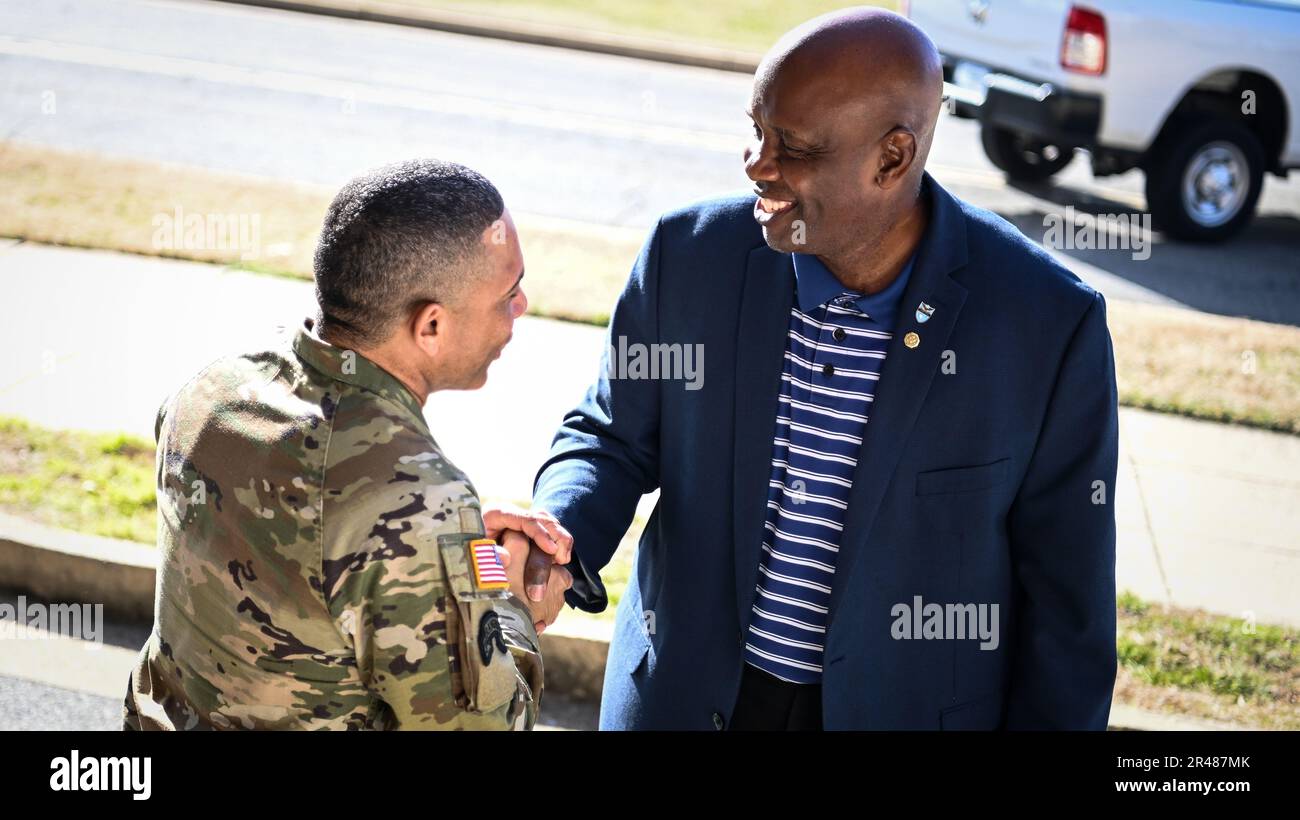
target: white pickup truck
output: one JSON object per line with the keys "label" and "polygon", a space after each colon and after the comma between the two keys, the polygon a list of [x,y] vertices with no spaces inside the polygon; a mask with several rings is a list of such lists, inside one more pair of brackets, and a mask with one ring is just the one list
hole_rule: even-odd
{"label": "white pickup truck", "polygon": [[1062,0],[903,0],[901,9],[933,38],[943,55],[951,113],[980,120],[983,147],[990,160],[1010,178],[1022,181],[1044,180],[1066,166],[1077,148],[1087,150],[1096,176],[1143,170],[1147,203],[1154,225],[1174,238],[1219,241],[1238,231],[1252,218],[1266,171],[1282,176],[1300,165],[1300,0],[1089,0],[1084,5]]}

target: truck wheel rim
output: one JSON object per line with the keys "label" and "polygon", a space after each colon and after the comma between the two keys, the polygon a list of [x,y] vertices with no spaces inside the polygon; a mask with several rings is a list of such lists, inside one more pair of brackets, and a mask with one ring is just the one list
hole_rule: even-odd
{"label": "truck wheel rim", "polygon": [[1236,216],[1245,201],[1250,183],[1248,164],[1244,155],[1235,144],[1225,141],[1216,141],[1203,146],[1192,158],[1183,177],[1182,194],[1184,208],[1192,220],[1203,227],[1212,228],[1226,223]]}

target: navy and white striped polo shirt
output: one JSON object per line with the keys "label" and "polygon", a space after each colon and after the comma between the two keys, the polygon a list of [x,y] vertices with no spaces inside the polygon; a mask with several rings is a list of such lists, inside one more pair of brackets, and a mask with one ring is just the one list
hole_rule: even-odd
{"label": "navy and white striped polo shirt", "polygon": [[789,325],[777,419],[758,584],[746,641],[745,661],[779,678],[796,683],[821,682],[826,619],[847,502],[856,471],[857,459],[901,299],[912,270],[912,260],[885,290],[870,296],[848,291],[814,255],[793,254],[797,294]]}

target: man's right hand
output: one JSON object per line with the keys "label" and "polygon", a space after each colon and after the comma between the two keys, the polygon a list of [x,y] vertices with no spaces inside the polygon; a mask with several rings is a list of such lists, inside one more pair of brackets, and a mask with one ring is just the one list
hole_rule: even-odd
{"label": "man's right hand", "polygon": [[[533,617],[536,630],[540,635],[557,618],[565,602],[564,594],[572,585],[572,576],[568,569],[555,562],[555,556],[546,551],[521,532],[507,529],[499,533],[500,543],[510,556],[510,563],[507,567],[508,573],[511,565],[518,566],[518,561],[523,560],[522,574],[518,575],[511,573],[513,582],[516,578],[521,579],[523,587],[531,593],[526,596],[520,596],[527,604]],[[533,600],[533,594],[538,587],[544,588],[539,600]]]}

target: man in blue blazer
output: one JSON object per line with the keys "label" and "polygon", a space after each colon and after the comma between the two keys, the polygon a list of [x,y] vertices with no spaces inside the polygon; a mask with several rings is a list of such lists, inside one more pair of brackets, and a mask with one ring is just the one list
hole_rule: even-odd
{"label": "man in blue blazer", "polygon": [[536,481],[534,505],[551,511],[574,536],[570,604],[597,613],[608,604],[599,573],[614,551],[643,493],[661,491],[619,608],[606,671],[600,725],[606,729],[1105,729],[1115,675],[1114,490],[1118,403],[1103,299],[998,216],[955,199],[924,171],[942,95],[941,64],[931,41],[909,21],[885,11],[855,9],[816,19],[782,38],[757,71],[751,108],[756,134],[744,157],[754,194],[705,202],[663,215],[646,242],[612,316],[604,370],[559,431]]}

